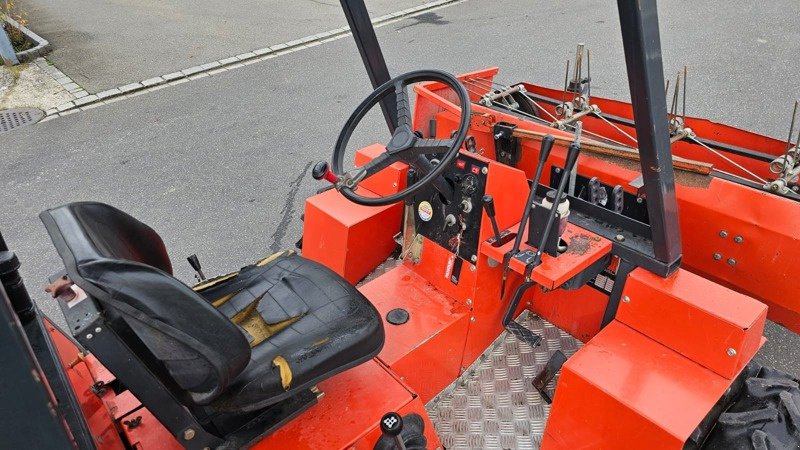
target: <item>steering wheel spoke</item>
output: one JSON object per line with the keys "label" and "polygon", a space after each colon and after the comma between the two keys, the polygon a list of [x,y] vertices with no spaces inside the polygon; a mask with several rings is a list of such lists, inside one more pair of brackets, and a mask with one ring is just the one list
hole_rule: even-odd
{"label": "steering wheel spoke", "polygon": [[383,152],[363,166],[354,168],[346,173],[342,181],[341,186],[351,189],[351,190],[356,188],[360,182],[374,175],[384,169],[388,167],[395,162],[397,162],[397,158],[394,157],[387,152]]}
{"label": "steering wheel spoke", "polygon": [[456,142],[452,139],[441,139],[417,138],[411,150],[415,156],[428,154],[443,153],[447,152]]}
{"label": "steering wheel spoke", "polygon": [[407,87],[403,81],[404,80],[398,80],[395,84],[395,90],[397,110],[397,128],[406,128],[410,130],[412,125],[412,120],[410,102]]}

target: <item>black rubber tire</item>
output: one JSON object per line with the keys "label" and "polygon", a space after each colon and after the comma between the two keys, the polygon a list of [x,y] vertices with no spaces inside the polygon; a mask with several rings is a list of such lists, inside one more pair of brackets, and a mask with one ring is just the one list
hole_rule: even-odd
{"label": "black rubber tire", "polygon": [[741,390],[727,409],[719,417],[714,427],[701,448],[711,450],[746,449],[764,450],[769,449],[800,449],[800,380],[776,369],[752,365],[744,370],[750,371]]}

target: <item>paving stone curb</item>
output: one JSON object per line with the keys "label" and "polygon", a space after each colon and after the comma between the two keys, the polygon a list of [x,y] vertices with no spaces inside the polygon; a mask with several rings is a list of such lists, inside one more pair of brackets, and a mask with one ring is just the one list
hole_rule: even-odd
{"label": "paving stone curb", "polygon": [[[90,94],[59,70],[42,58],[34,62],[47,71],[75,97],[75,99],[45,112],[46,116],[40,123],[76,112],[91,109],[100,105],[107,104],[189,81],[216,75],[279,56],[343,38],[351,35],[349,27],[341,27],[312,35],[214,61],[156,77],[150,78],[137,83],[128,84],[94,94]],[[374,27],[380,27],[427,12],[467,1],[468,0],[437,0],[375,18],[372,21]],[[68,84],[74,90],[67,89]]]}

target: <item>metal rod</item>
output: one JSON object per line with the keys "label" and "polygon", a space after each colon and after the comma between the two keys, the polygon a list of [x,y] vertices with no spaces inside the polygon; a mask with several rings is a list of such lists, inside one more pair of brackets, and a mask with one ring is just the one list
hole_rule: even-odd
{"label": "metal rod", "polygon": [[586,48],[587,62],[587,93],[588,99],[587,97],[587,102],[590,102],[591,96],[591,86],[590,55],[590,49]]}
{"label": "metal rod", "polygon": [[[340,2],[373,88],[380,86],[391,79],[385,60],[367,9],[363,0],[340,0]],[[396,98],[392,95],[386,95],[380,102],[383,114],[390,132],[393,134],[397,123],[397,115]]]}
{"label": "metal rod", "polygon": [[674,269],[678,269],[682,253],[682,244],[678,219],[677,199],[668,128],[666,100],[661,94],[664,90],[663,68],[656,0],[617,0],[621,30],[640,154],[642,174],[647,201],[647,206],[652,232],[654,258]]}
{"label": "metal rod", "polygon": [[795,100],[794,107],[789,131],[789,135],[787,139],[786,147],[784,155],[784,165],[783,176],[785,177],[788,171],[787,170],[788,154],[791,147],[791,141],[797,114],[798,108],[798,104],[800,104],[800,100]]}
{"label": "metal rod", "polygon": [[542,138],[537,166],[536,167],[530,190],[529,195],[525,204],[520,224],[511,250],[504,256],[500,297],[504,297],[505,285],[509,271],[510,259],[519,252],[522,241],[522,237],[530,215],[531,208],[535,199],[535,195],[544,167],[554,143],[555,139],[552,135],[548,135]]}
{"label": "metal rod", "polygon": [[571,61],[567,60],[565,76],[564,83],[564,88],[562,96],[562,104],[566,103],[567,90],[568,86],[569,70],[570,66],[570,62]]}
{"label": "metal rod", "polygon": [[549,212],[548,218],[535,254],[533,260],[530,264],[535,268],[540,264],[544,249],[555,221],[555,217],[558,210],[558,206],[566,188],[569,178],[566,174],[570,172],[575,165],[580,149],[580,145],[576,142],[571,143],[568,149],[564,169],[564,175],[559,182],[558,188],[556,192],[555,198]]}
{"label": "metal rod", "polygon": [[687,86],[688,72],[688,68],[685,64],[684,68],[683,87],[682,113],[683,121],[684,127],[686,123],[686,94]]}

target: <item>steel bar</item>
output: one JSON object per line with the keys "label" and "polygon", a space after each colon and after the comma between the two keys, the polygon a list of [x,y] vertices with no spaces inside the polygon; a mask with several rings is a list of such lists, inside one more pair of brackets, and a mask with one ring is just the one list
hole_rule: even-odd
{"label": "steel bar", "polygon": [[[367,9],[363,0],[340,0],[342,7],[373,88],[376,88],[391,79],[386,63]],[[396,97],[387,94],[381,101],[381,108],[390,133],[394,133],[397,122],[397,116]]]}
{"label": "steel bar", "polygon": [[656,0],[617,0],[618,8],[631,97],[636,127],[644,186],[648,201],[647,205],[652,231],[653,250],[656,259],[668,265],[681,259],[682,249],[674,174],[669,137],[666,100],[662,94],[664,90],[663,69]]}

